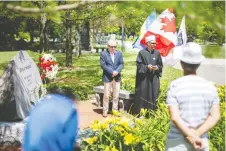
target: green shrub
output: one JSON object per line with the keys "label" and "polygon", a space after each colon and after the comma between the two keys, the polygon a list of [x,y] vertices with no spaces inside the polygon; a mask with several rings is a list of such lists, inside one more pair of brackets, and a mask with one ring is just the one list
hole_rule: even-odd
{"label": "green shrub", "polygon": [[88,97],[88,95],[93,93],[92,90],[91,86],[87,85],[78,85],[71,83],[72,84],[58,83],[51,83],[47,85],[47,91],[51,88],[55,86],[66,90],[70,90],[77,95],[80,100],[86,100]]}
{"label": "green shrub", "polygon": [[122,80],[120,89],[127,90],[131,92],[135,92],[135,78],[123,78]]}
{"label": "green shrub", "polygon": [[210,150],[213,151],[225,151],[225,124],[226,114],[225,107],[226,109],[225,94],[225,85],[222,85],[217,87],[219,96],[220,98],[220,102],[221,118],[220,122],[212,129],[210,130],[209,135]]}

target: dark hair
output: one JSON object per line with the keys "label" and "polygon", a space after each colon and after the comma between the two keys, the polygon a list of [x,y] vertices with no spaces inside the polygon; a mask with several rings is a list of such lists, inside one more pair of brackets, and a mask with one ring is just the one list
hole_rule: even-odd
{"label": "dark hair", "polygon": [[78,98],[76,94],[74,94],[72,90],[67,88],[60,88],[56,86],[54,86],[49,89],[49,93],[56,94],[64,95],[65,96],[73,100],[78,100]]}
{"label": "dark hair", "polygon": [[194,72],[197,70],[200,64],[189,64],[182,61],[180,62],[183,64],[184,68],[184,70],[186,70]]}

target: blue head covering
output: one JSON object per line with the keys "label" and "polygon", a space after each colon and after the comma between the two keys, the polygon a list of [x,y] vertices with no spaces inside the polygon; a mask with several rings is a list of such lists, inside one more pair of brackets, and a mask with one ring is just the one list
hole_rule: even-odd
{"label": "blue head covering", "polygon": [[31,112],[25,130],[23,146],[23,151],[73,151],[73,146],[77,133],[78,122],[77,113],[75,108],[75,104],[69,98],[62,95],[54,94],[50,94],[44,98],[41,102],[36,105]]}

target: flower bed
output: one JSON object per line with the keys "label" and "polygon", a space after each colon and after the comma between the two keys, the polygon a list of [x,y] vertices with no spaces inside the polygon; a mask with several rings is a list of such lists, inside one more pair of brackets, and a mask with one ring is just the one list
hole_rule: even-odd
{"label": "flower bed", "polygon": [[[148,111],[142,110],[141,113],[143,115],[147,115],[151,118],[146,118],[140,119],[135,117],[131,115],[127,115],[121,118],[117,117],[109,119],[101,123],[95,120],[91,127],[83,137],[80,137],[80,142],[81,146],[84,151],[94,151],[98,150],[113,151],[149,151],[164,150],[165,146],[165,141],[169,128],[169,123],[170,119],[169,117],[168,110],[165,104],[166,94],[167,88],[169,81],[166,80],[161,82],[161,93],[158,99],[158,109],[155,111]],[[221,151],[225,150],[224,146],[225,126],[225,120],[226,114],[225,109],[226,105],[225,100],[225,86],[217,86],[221,102],[221,115],[222,117],[219,123],[209,132],[210,148],[211,151]]]}

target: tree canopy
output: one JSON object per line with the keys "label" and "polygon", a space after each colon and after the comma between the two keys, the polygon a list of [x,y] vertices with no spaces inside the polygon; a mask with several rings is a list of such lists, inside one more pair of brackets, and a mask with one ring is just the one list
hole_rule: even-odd
{"label": "tree canopy", "polygon": [[[81,30],[82,26],[81,25],[85,22],[89,22],[89,25],[93,32],[91,33],[100,32],[107,34],[115,33],[120,35],[122,31],[121,26],[125,27],[125,33],[128,35],[134,35],[138,37],[141,26],[149,14],[154,10],[159,14],[167,8],[173,8],[176,17],[177,29],[179,28],[181,20],[184,15],[186,16],[186,21],[187,35],[206,41],[213,41],[221,44],[225,42],[225,1],[101,1],[103,0],[95,1],[89,1],[84,0],[80,1],[26,1],[0,2],[0,8],[1,10],[0,15],[1,21],[0,25],[1,35],[1,45],[8,45],[14,43],[20,39],[30,42],[31,45],[37,38],[41,45],[45,45],[48,44],[49,39],[60,39],[64,41],[66,34],[66,19],[70,20],[72,32],[68,34],[75,34],[74,27],[79,27],[76,29]],[[47,46],[42,49],[48,49]]]}

